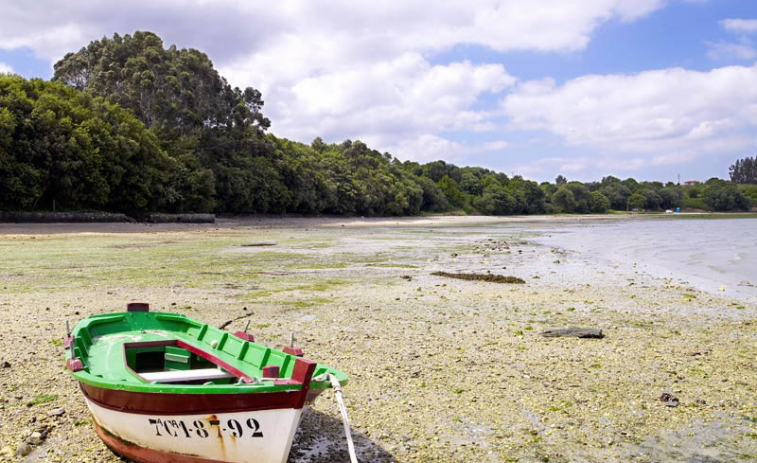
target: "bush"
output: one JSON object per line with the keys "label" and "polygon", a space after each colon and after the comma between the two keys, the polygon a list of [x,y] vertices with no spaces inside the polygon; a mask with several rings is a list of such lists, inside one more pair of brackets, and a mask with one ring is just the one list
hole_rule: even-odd
{"label": "bush", "polygon": [[647,197],[642,194],[638,193],[634,193],[629,197],[628,204],[629,208],[634,209],[643,209],[647,202]]}
{"label": "bush", "polygon": [[684,209],[695,209],[710,210],[710,209],[705,202],[703,198],[686,198],[681,201],[681,207]]}
{"label": "bush", "polygon": [[712,184],[705,189],[704,202],[714,210],[719,211],[729,211],[737,209],[744,210],[749,210],[751,206],[749,199],[733,184]]}
{"label": "bush", "polygon": [[592,199],[591,208],[591,212],[596,213],[603,213],[607,212],[610,208],[610,201],[605,195],[598,191],[591,192]]}

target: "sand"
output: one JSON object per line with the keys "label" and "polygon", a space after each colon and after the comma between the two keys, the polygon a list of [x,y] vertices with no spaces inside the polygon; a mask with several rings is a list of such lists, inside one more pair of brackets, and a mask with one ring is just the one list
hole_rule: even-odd
{"label": "sand", "polygon": [[[63,367],[62,349],[65,321],[75,322],[91,314],[122,310],[127,301],[151,302],[153,309],[181,313],[216,325],[247,314],[258,341],[276,347],[287,342],[292,331],[307,357],[346,371],[351,377],[345,392],[360,460],[409,462],[750,461],[757,459],[757,306],[647,275],[630,266],[612,266],[527,241],[534,235],[531,219],[462,218],[402,219],[306,219],[248,218],[208,225],[0,225],[0,367],[0,441],[3,461],[120,462],[96,437],[78,388]],[[331,393],[325,393],[305,417],[289,462],[348,461],[339,416]],[[526,284],[513,285],[432,277],[435,271],[492,273],[523,278]],[[602,328],[605,339],[543,338],[543,329],[566,326]],[[46,438],[24,458],[12,457],[18,446],[36,429]],[[676,407],[659,399],[665,392],[679,399]],[[538,229],[554,222],[539,218]],[[227,328],[242,329],[246,318]]]}

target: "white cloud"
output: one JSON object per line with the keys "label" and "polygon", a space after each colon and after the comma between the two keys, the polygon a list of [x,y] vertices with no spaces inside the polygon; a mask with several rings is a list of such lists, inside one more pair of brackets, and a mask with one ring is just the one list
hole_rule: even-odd
{"label": "white cloud", "polygon": [[502,140],[477,143],[462,143],[450,140],[431,134],[424,134],[413,138],[403,139],[395,145],[390,146],[390,152],[403,159],[411,159],[415,161],[424,163],[442,159],[449,163],[464,165],[469,163],[470,158],[477,155],[500,152],[510,147],[510,143]]}
{"label": "white cloud", "polygon": [[0,73],[12,73],[14,72],[11,66],[6,64],[7,63],[0,62]]}
{"label": "white cloud", "polygon": [[731,32],[740,33],[757,33],[757,19],[727,19],[720,21],[721,26],[727,30]]}
{"label": "white cloud", "polygon": [[551,81],[524,82],[503,100],[503,110],[510,118],[513,129],[546,130],[561,137],[568,145],[597,151],[598,157],[591,160],[571,159],[573,171],[591,166],[619,169],[688,161],[711,153],[736,152],[757,144],[757,88],[753,84],[757,79],[757,64],[751,67],[731,66],[702,72],[674,69],[651,71],[630,75],[590,75],[571,80],[560,86]]}
{"label": "white cloud", "polygon": [[579,156],[550,157],[538,159],[515,166],[515,170],[528,178],[547,178],[550,174],[557,173],[567,175],[570,181],[578,178],[591,179],[596,179],[596,175],[605,175],[609,172],[618,173],[629,173],[650,165],[649,160],[635,156],[627,156],[621,157],[604,155],[600,156],[577,155]]}
{"label": "white cloud", "polygon": [[276,5],[259,2],[239,2],[235,0],[136,0],[128,2],[89,0],[67,3],[50,0],[15,2],[4,6],[0,24],[0,48],[31,47],[41,56],[56,59],[67,51],[76,50],[92,39],[118,32],[129,33],[136,29],[153,30],[182,46],[198,46],[226,63],[232,58],[293,47],[291,37],[299,37],[312,52],[302,56],[310,61],[329,55],[329,51],[339,51],[338,60],[364,57],[368,47],[379,55],[394,54],[398,52],[443,50],[460,43],[477,44],[500,51],[518,49],[553,51],[579,49],[585,46],[594,30],[601,22],[614,18],[631,21],[663,7],[664,0],[585,0],[581,2],[566,2],[562,0],[449,0],[444,2],[391,0],[376,2],[337,0],[315,2],[303,0],[280,0]]}
{"label": "white cloud", "polygon": [[398,144],[392,147],[392,152],[397,156],[403,159],[410,159],[422,163],[434,161],[440,159],[444,159],[448,162],[455,163],[464,158],[467,150],[466,146],[458,142],[448,140],[433,134],[425,134],[412,138],[404,139]]}
{"label": "white cloud", "polygon": [[747,61],[753,61],[757,56],[757,48],[749,34],[757,33],[757,20],[751,19],[728,19],[720,21],[720,25],[727,31],[738,35],[736,41],[722,41],[708,43],[708,49],[707,56],[713,60],[724,61],[730,60]]}
{"label": "white cloud", "polygon": [[436,152],[453,152],[458,147],[426,143],[442,131],[490,131],[497,128],[487,112],[471,108],[484,93],[498,93],[515,82],[501,66],[452,63],[445,66],[431,66],[428,56],[459,44],[474,44],[500,51],[512,50],[569,51],[585,47],[595,29],[601,22],[614,18],[630,21],[661,7],[660,0],[592,0],[578,4],[559,0],[461,1],[415,2],[393,1],[367,4],[343,0],[340,6],[303,3],[298,15],[309,20],[302,22],[293,19],[292,30],[258,50],[222,65],[221,70],[234,84],[259,86],[269,104],[266,110],[273,122],[272,131],[283,136],[306,141],[320,135],[327,139],[358,138],[401,156],[405,153],[419,153],[422,145],[428,146],[427,154],[414,154],[414,159]]}
{"label": "white cloud", "polygon": [[37,56],[55,61],[63,57],[65,53],[77,50],[91,41],[117,32],[121,34],[132,33],[136,30],[151,30],[156,32],[169,43],[176,43],[181,47],[194,47],[202,49],[217,59],[230,59],[240,52],[246,53],[254,49],[266,35],[282,28],[283,16],[262,3],[225,0],[204,1],[200,0],[135,0],[127,2],[88,0],[67,3],[50,0],[31,2],[5,2],[0,20],[0,48],[7,49],[29,47]]}
{"label": "white cloud", "polygon": [[708,44],[708,49],[707,56],[712,59],[717,60],[726,60],[733,59],[745,61],[751,61],[757,58],[757,49],[749,42],[736,43],[728,42],[718,42]]}
{"label": "white cloud", "polygon": [[467,62],[433,66],[417,54],[405,54],[392,61],[384,61],[358,68],[328,73],[303,79],[284,89],[271,88],[275,100],[287,99],[288,105],[277,105],[278,116],[273,123],[275,133],[283,132],[297,139],[309,140],[319,135],[327,139],[337,139],[346,134],[363,139],[382,135],[388,138],[408,137],[450,129],[474,128],[484,123],[482,115],[468,109],[482,93],[490,92],[497,93],[514,84],[515,80],[501,65],[473,65]]}
{"label": "white cloud", "polygon": [[260,88],[267,103],[265,110],[275,134],[307,142],[318,135],[330,141],[361,138],[383,151],[394,147],[404,153],[419,153],[424,145],[439,151],[458,149],[440,142],[442,131],[490,131],[497,128],[489,113],[475,107],[487,93],[499,94],[516,82],[502,66],[461,62],[432,65],[433,57],[458,45],[476,45],[498,51],[525,50],[559,52],[583,50],[598,27],[610,20],[632,21],[663,7],[666,0],[586,0],[569,2],[562,0],[389,0],[378,2],[347,0],[283,0],[273,3],[229,0],[138,0],[123,2],[88,0],[64,3],[51,0],[9,3],[0,16],[0,48],[29,47],[39,56],[55,60],[99,37],[152,29],[168,43],[205,50],[231,84]]}

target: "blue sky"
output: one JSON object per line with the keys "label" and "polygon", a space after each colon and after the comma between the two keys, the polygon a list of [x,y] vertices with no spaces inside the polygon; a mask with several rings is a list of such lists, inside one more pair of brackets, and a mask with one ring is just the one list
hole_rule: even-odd
{"label": "blue sky", "polygon": [[399,158],[425,162],[439,158],[460,165],[478,165],[540,181],[553,179],[559,174],[575,180],[598,180],[604,175],[666,181],[728,177],[728,166],[736,159],[757,154],[757,10],[757,2],[744,0],[451,0],[445,2],[388,0],[384,2],[283,0],[272,6],[269,2],[141,0],[126,3],[37,1],[32,4],[3,0],[0,22],[0,72],[14,72],[27,77],[50,78],[54,61],[99,37],[151,29],[168,44],[203,49],[232,84],[260,88],[266,101],[265,111],[276,135],[308,143],[318,135],[330,142],[360,139]]}

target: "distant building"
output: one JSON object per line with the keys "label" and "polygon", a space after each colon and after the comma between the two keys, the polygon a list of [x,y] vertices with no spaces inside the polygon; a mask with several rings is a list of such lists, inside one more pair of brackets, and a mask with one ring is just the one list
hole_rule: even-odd
{"label": "distant building", "polygon": [[685,181],[684,184],[686,186],[691,186],[700,184],[701,182],[697,180],[688,180],[690,181]]}

